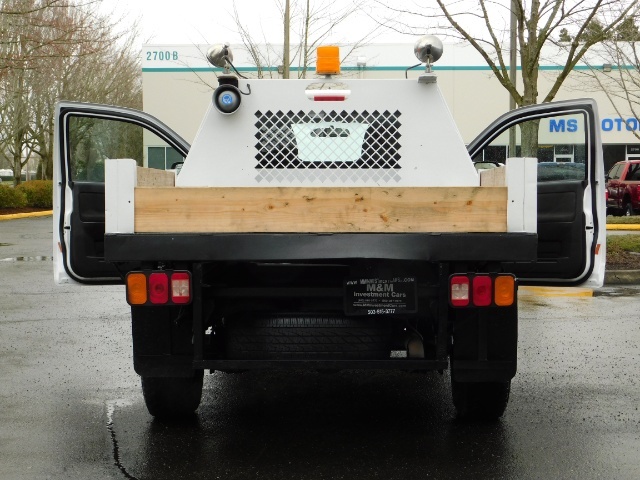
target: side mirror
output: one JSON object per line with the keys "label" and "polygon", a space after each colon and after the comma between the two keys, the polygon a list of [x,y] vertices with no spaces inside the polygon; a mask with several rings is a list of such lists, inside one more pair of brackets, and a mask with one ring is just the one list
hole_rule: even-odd
{"label": "side mirror", "polygon": [[184,161],[180,161],[178,162],[174,162],[171,166],[171,170],[176,170],[176,174],[179,174],[184,163]]}

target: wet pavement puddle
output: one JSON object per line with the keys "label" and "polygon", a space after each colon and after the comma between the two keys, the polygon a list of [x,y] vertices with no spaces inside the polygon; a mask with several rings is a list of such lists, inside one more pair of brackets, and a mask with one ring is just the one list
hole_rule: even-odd
{"label": "wet pavement puddle", "polygon": [[106,410],[107,422],[106,426],[110,436],[112,444],[112,451],[114,462],[114,464],[128,480],[138,480],[138,478],[130,474],[122,463],[120,457],[120,449],[114,427],[114,414],[117,407],[127,405],[127,402],[119,401],[114,401],[106,402]]}
{"label": "wet pavement puddle", "polygon": [[1,258],[0,262],[33,262],[50,261],[54,260],[52,256],[17,256],[19,257]]}

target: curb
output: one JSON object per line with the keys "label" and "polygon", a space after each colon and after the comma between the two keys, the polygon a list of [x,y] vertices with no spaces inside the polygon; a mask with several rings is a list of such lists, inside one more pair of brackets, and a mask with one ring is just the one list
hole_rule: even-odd
{"label": "curb", "polygon": [[568,287],[556,286],[552,287],[532,286],[520,286],[518,289],[518,295],[525,297],[531,296],[538,297],[592,297],[594,291],[592,288],[584,287]]}
{"label": "curb", "polygon": [[53,213],[52,209],[47,211],[44,211],[24,213],[0,215],[0,221],[19,219],[35,217],[51,216]]}
{"label": "curb", "polygon": [[604,286],[617,285],[623,285],[640,284],[640,270],[605,270]]}

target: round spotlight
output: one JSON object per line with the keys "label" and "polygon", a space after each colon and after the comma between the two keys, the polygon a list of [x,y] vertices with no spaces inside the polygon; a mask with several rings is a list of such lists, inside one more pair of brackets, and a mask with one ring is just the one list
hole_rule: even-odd
{"label": "round spotlight", "polygon": [[219,86],[214,92],[213,97],[213,103],[217,110],[224,114],[232,114],[239,108],[241,101],[241,95],[238,88],[232,85],[227,84]]}
{"label": "round spotlight", "polygon": [[228,43],[223,44],[217,44],[210,47],[207,52],[206,57],[209,62],[214,66],[221,68],[228,68],[228,62],[233,62],[233,55],[230,48]]}
{"label": "round spotlight", "polygon": [[421,62],[429,64],[436,62],[442,55],[443,51],[443,44],[438,37],[431,35],[425,35],[416,41],[414,48],[414,52],[416,56]]}

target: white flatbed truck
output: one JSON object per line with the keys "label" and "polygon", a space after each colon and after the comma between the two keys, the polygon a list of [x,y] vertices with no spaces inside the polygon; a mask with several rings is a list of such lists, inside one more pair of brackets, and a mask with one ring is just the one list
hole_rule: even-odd
{"label": "white flatbed truck", "polygon": [[[295,80],[249,80],[224,74],[192,146],[164,124],[145,113],[117,107],[66,102],[57,105],[53,242],[55,281],[89,284],[124,283],[131,308],[134,368],[141,378],[147,408],[155,417],[192,414],[200,403],[204,371],[243,371],[257,369],[349,369],[450,370],[453,401],[460,417],[498,418],[504,412],[517,366],[518,284],[602,286],[605,249],[604,175],[596,103],[589,99],[538,105],[508,112],[466,147],[440,92],[435,74],[427,72],[417,80],[369,80],[335,79]],[[569,141],[576,152],[571,177],[550,175],[538,183],[536,154],[507,160],[506,166],[478,173],[472,161],[489,157],[511,128],[519,132],[528,121],[542,133],[550,125],[572,125]],[[167,152],[184,161],[178,173],[147,168],[150,138],[158,139]]]}

